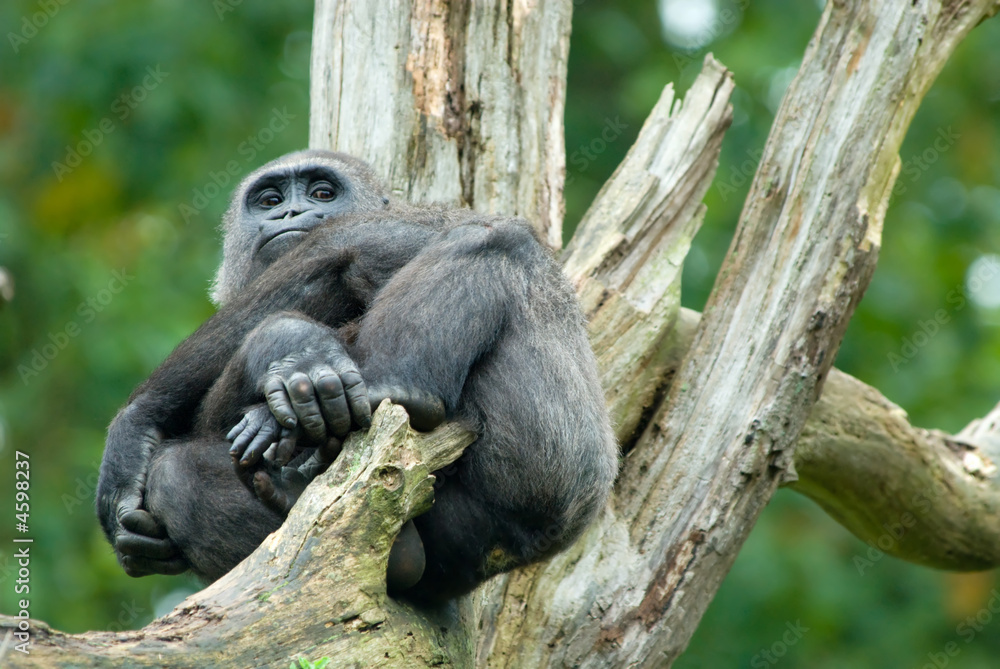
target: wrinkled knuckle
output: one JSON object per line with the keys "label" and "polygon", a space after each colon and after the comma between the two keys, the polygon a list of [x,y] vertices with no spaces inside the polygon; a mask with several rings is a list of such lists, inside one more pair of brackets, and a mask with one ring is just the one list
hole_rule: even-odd
{"label": "wrinkled knuckle", "polygon": [[319,393],[327,397],[333,397],[342,394],[343,389],[343,385],[340,378],[334,374],[330,373],[322,373],[316,377],[314,385]]}
{"label": "wrinkled knuckle", "polygon": [[280,376],[286,372],[294,363],[294,359],[288,357],[273,361],[267,366],[267,373]]}
{"label": "wrinkled knuckle", "polygon": [[364,381],[359,372],[354,370],[350,370],[345,372],[341,375],[341,379],[345,388],[350,389],[356,388],[360,385],[363,385]]}
{"label": "wrinkled knuckle", "polygon": [[294,376],[289,382],[289,392],[296,397],[306,397],[309,395],[312,388],[312,383],[308,377],[303,374]]}
{"label": "wrinkled knuckle", "polygon": [[309,412],[302,416],[301,415],[301,420],[304,427],[308,430],[314,430],[321,429],[324,425],[324,421],[322,417],[319,413]]}

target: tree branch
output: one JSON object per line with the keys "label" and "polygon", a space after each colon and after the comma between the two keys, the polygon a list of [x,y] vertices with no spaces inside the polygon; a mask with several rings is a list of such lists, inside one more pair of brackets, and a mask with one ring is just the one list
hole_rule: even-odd
{"label": "tree branch", "polygon": [[[976,420],[957,435],[910,426],[905,412],[873,388],[834,368],[798,439],[793,460],[797,476],[783,485],[813,499],[832,517],[876,550],[917,564],[958,571],[990,569],[1000,566],[1000,480],[995,462],[1000,461],[1000,404],[985,418]],[[673,329],[672,358],[681,358],[692,342],[701,316],[696,312],[683,308]],[[858,568],[864,570],[866,558],[860,555]]]}
{"label": "tree branch", "polygon": [[[352,434],[332,467],[308,487],[283,524],[253,554],[225,576],[141,630],[130,632],[94,632],[70,636],[33,621],[31,654],[7,653],[13,667],[221,667],[287,666],[301,657],[336,657],[339,666],[415,666],[418,657],[430,664],[443,657],[461,658],[465,647],[460,637],[441,633],[440,621],[431,616],[416,615],[411,608],[385,595],[385,571],[390,547],[402,524],[431,506],[434,480],[429,474],[454,462],[473,438],[451,424],[425,436],[409,430],[405,410],[385,402],[375,414],[370,432]],[[18,620],[0,616],[3,628],[16,628]]]}
{"label": "tree branch", "polygon": [[986,420],[974,422],[980,429],[949,436],[943,432],[911,427],[904,411],[861,382],[834,370],[800,437],[795,459],[800,479],[789,486],[815,500],[824,510],[858,537],[883,552],[916,563],[950,570],[984,570],[1000,566],[1000,490],[997,486],[995,459],[987,454],[998,438],[996,409]]}
{"label": "tree branch", "polygon": [[[608,400],[629,450],[613,501],[576,545],[547,562],[494,579],[459,603],[458,612],[420,613],[384,595],[385,560],[398,527],[431,503],[431,471],[456,458],[469,439],[449,425],[429,442],[408,431],[401,409],[383,406],[370,433],[352,437],[334,467],[309,488],[280,530],[234,571],[139,632],[65,635],[33,622],[33,653],[13,666],[284,666],[298,657],[336,657],[336,666],[615,666],[666,666],[682,651],[763,505],[780,482],[790,480],[792,449],[821,389],[849,317],[873,269],[887,197],[898,168],[898,146],[920,99],[954,47],[972,26],[997,7],[997,0],[877,4],[858,0],[829,4],[776,121],[729,255],[683,364],[683,325],[694,321],[678,308],[680,265],[705,210],[700,203],[717,165],[719,144],[730,119],[731,76],[711,58],[682,105],[668,86],[623,164],[599,195],[564,259],[590,318]],[[318,0],[314,38],[312,146],[346,150],[372,162],[398,195],[527,216],[556,247],[562,216],[562,112],[570,8],[569,0],[470,5],[439,0],[396,0],[388,5]],[[832,453],[833,439],[818,440],[812,453]],[[5,617],[0,624],[10,630],[19,622]]]}
{"label": "tree branch", "polygon": [[[692,346],[669,391],[626,460],[613,505],[577,546],[539,568],[509,576],[505,591],[491,590],[503,603],[489,619],[495,629],[511,632],[500,652],[479,652],[501,666],[667,666],[681,653],[759,513],[789,471],[793,446],[821,389],[849,319],[874,269],[883,214],[899,163],[898,147],[920,99],[956,44],[996,3],[925,2],[918,5],[859,2],[828,3],[797,77],[786,94],[765,150],[735,237]],[[539,585],[552,574],[566,579],[551,590]]]}
{"label": "tree branch", "polygon": [[486,212],[522,216],[532,222],[553,249],[562,246],[563,188],[565,165],[563,119],[572,4],[567,0],[540,0],[531,3],[451,2],[444,0],[392,0],[388,2],[316,0],[311,71],[310,147],[347,151],[370,162],[398,197],[415,202],[436,202],[467,206]]}

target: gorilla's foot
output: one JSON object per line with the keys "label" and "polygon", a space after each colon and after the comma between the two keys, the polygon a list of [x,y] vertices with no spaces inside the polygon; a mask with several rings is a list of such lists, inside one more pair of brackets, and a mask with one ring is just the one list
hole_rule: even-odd
{"label": "gorilla's foot", "polygon": [[423,574],[425,566],[425,554],[423,544],[419,534],[412,520],[403,525],[390,550],[387,571],[387,591],[390,596],[396,596],[415,585],[419,581]]}

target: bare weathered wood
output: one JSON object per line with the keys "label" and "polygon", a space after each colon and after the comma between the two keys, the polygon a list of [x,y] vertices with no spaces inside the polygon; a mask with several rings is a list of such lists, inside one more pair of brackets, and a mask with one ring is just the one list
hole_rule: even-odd
{"label": "bare weathered wood", "polygon": [[[704,212],[699,202],[715,171],[721,134],[729,122],[730,76],[711,59],[682,105],[665,92],[623,165],[597,198],[564,260],[595,328],[594,341],[620,436],[630,449],[613,500],[579,543],[549,561],[493,580],[459,603],[458,612],[418,612],[384,596],[387,549],[401,524],[431,503],[430,471],[458,456],[469,437],[449,426],[438,444],[414,438],[398,409],[384,408],[368,437],[354,437],[334,467],[309,489],[284,526],[233,572],[141,631],[65,635],[35,624],[32,657],[9,656],[17,666],[286,666],[295,658],[333,657],[333,666],[667,666],[683,649],[761,508],[779,483],[791,480],[791,450],[817,397],[847,322],[875,264],[884,207],[898,166],[897,149],[918,102],[956,44],[977,21],[997,8],[997,0],[880,3],[857,0],[830,4],[781,108],[729,254],[687,357],[663,398],[684,342],[678,318],[680,263]],[[446,3],[442,0],[394,0],[387,5],[319,0],[314,38],[312,146],[345,150],[371,160],[400,197],[471,205],[482,210],[526,215],[555,247],[560,239],[563,154],[561,125],[570,1]]]}
{"label": "bare weathered wood", "polygon": [[706,211],[702,199],[717,168],[722,136],[731,123],[730,97],[734,87],[731,73],[709,55],[703,70],[683,101],[675,99],[672,85],[666,86],[625,159],[595,198],[563,255],[564,270],[575,286],[590,326],[591,342],[597,356],[611,414],[621,441],[631,439],[644,409],[662,389],[666,369],[652,359],[663,347],[657,345],[671,330],[680,306],[680,280],[684,258]]}
{"label": "bare weathered wood", "polygon": [[[538,569],[509,576],[502,607],[490,619],[498,631],[518,630],[488,656],[491,666],[668,666],[682,651],[760,511],[789,470],[792,447],[820,391],[849,318],[874,269],[884,208],[898,167],[898,146],[922,96],[956,44],[996,3],[880,3],[860,1],[829,3],[776,119],[736,233],[694,343],[666,398],[624,464],[615,500],[579,545]],[[543,572],[566,575],[555,590],[536,590]]]}
{"label": "bare weathered wood", "polygon": [[872,547],[872,552],[855,558],[861,572],[883,553],[920,564],[952,570],[980,570],[1000,567],[1000,493],[996,468],[997,410],[983,421],[978,421],[957,436],[910,426],[904,411],[884,398],[878,391],[834,369],[799,439],[794,461],[800,478],[788,486],[812,498],[835,519]]}
{"label": "bare weathered wood", "polygon": [[485,212],[519,215],[531,220],[552,249],[562,246],[563,188],[565,165],[563,121],[571,10],[571,0],[539,0],[532,2],[449,2],[445,0],[392,0],[388,2],[317,0],[312,49],[310,147],[340,150],[368,160],[400,199],[463,205]]}
{"label": "bare weathered wood", "polygon": [[[832,369],[798,439],[793,459],[797,476],[783,485],[813,499],[831,516],[871,546],[853,558],[862,573],[884,554],[922,565],[958,571],[972,571],[1000,567],[1000,425],[1000,404],[986,417],[974,421],[957,435],[911,426],[904,411],[873,388],[840,371]],[[681,309],[670,336],[671,360],[681,358],[692,342],[701,316],[688,309]]]}

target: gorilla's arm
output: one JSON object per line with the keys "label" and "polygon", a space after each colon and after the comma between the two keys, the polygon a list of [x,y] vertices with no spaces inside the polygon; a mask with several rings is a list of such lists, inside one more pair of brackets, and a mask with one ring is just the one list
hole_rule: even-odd
{"label": "gorilla's arm", "polygon": [[[327,323],[342,325],[360,316],[376,287],[414,255],[430,233],[424,228],[397,221],[380,222],[352,235],[354,245],[342,244],[343,228],[315,230],[316,244],[304,244],[274,265],[181,344],[135,392],[109,428],[97,494],[97,510],[103,529],[129,574],[183,572],[175,548],[160,525],[142,506],[151,457],[165,439],[189,437],[195,430],[195,418],[208,393],[242,345],[252,368],[243,367],[242,392],[256,388],[261,372],[272,362],[288,358],[288,364],[277,366],[262,383],[273,391],[267,396],[273,412],[287,421],[292,412],[315,432],[325,427],[316,425],[308,395],[314,392],[315,382],[302,383],[299,374],[329,362],[329,347],[314,346],[315,341],[330,337],[332,330],[315,321],[298,320],[301,326],[286,332],[276,320],[249,339],[248,335],[270,315],[296,308]],[[386,228],[401,227],[412,233],[404,236],[405,243],[389,248],[378,233]],[[426,403],[409,402],[407,392],[381,390],[374,395],[375,402],[390,395],[419,414]],[[232,422],[214,426],[223,434],[240,420],[246,407],[264,398],[249,399],[233,413],[234,401],[228,403]],[[376,262],[349,272],[359,255]],[[326,380],[319,375],[321,396],[328,389]],[[363,426],[366,417],[354,422]],[[227,392],[238,393],[231,384]]]}
{"label": "gorilla's arm", "polygon": [[[357,367],[349,355],[336,330],[297,312],[290,311],[269,316],[250,333],[206,398],[198,424],[198,431],[228,431],[226,438],[234,442],[231,451],[243,467],[254,464],[271,444],[279,445],[279,432],[284,437],[281,442],[295,442],[295,430],[307,446],[323,445],[330,439],[340,440],[352,430],[370,426],[371,411],[366,386]],[[280,459],[282,465],[289,459],[290,453]],[[246,410],[265,399],[269,402]]]}
{"label": "gorilla's arm", "polygon": [[[142,508],[146,474],[154,452],[165,438],[189,432],[197,407],[205,393],[222,371],[227,347],[235,350],[233,334],[226,336],[224,319],[217,316],[212,318],[175,350],[147,381],[138,388],[110,425],[97,490],[97,511],[105,533],[122,557],[122,564],[128,573],[139,576],[153,568],[159,573],[178,573],[185,568],[176,550],[157,521]],[[159,566],[145,564],[146,560],[159,561]]]}
{"label": "gorilla's arm", "polygon": [[158,573],[176,573],[183,570],[174,547],[157,521],[142,508],[147,472],[153,455],[165,439],[189,436],[193,430],[198,407],[250,332],[270,314],[314,302],[325,296],[323,316],[342,323],[355,317],[360,307],[346,296],[332,301],[329,292],[341,284],[344,271],[354,257],[350,252],[327,250],[273,266],[242,295],[225,306],[183,342],[135,392],[110,425],[98,484],[96,506],[103,530],[118,553],[125,571],[134,575],[149,573],[150,566],[137,564],[146,560],[160,561],[152,569]]}
{"label": "gorilla's arm", "polygon": [[[386,397],[406,408],[416,429],[430,430],[445,420],[443,400],[406,384],[366,386],[341,332],[293,311],[269,316],[248,337],[206,399],[200,424],[225,428],[237,420],[232,412],[264,397],[268,403],[251,407],[227,434],[239,476],[267,506],[280,513],[287,513],[307,484],[337,457],[343,440],[351,430],[370,427],[371,412]],[[295,467],[285,467],[304,445],[317,447],[307,459],[297,458]]]}
{"label": "gorilla's arm", "polygon": [[[335,331],[300,315],[284,314],[268,317],[240,341],[241,334],[257,320],[252,313],[235,306],[221,310],[179,346],[134,394],[110,426],[98,489],[98,510],[104,530],[120,555],[123,567],[132,575],[181,572],[187,567],[159,522],[143,508],[147,473],[154,454],[165,439],[185,437],[193,433],[206,436],[216,433],[221,449],[225,444],[221,436],[239,420],[248,405],[262,401],[261,387],[270,361],[286,362],[304,355],[311,361],[312,378],[306,377],[304,383],[292,373],[289,392],[304,416],[312,417],[298,386],[329,388],[333,380],[327,378],[324,363],[343,351],[335,338]],[[366,394],[356,369],[347,358],[350,367],[337,367],[353,374],[346,383],[359,425],[366,425],[371,418]],[[341,391],[342,406],[331,406],[337,398],[324,397],[324,416],[339,427],[348,422],[340,437],[351,427],[346,398]],[[305,439],[315,434],[316,426],[310,423]],[[261,404],[268,419],[274,421],[265,404]],[[293,424],[299,415],[290,413]],[[322,419],[319,429],[326,430]]]}

